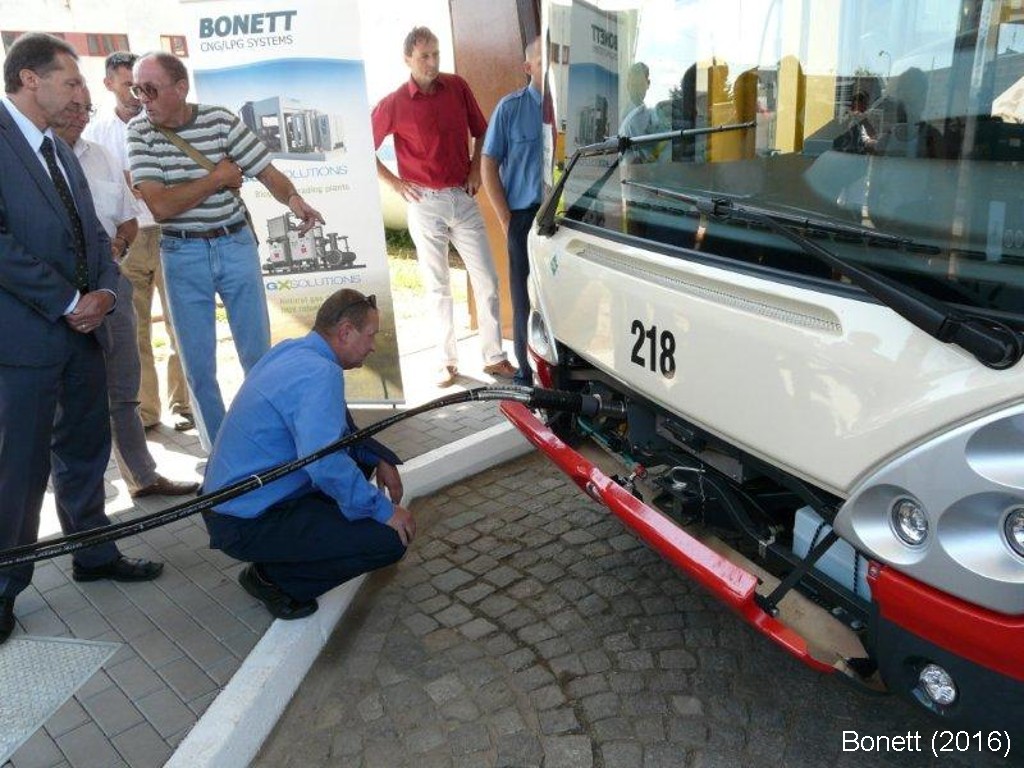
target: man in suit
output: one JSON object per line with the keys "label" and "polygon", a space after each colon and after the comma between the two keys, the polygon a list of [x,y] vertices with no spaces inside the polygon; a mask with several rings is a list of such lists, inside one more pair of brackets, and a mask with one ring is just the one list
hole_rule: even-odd
{"label": "man in suit", "polygon": [[[103,479],[111,448],[103,352],[108,337],[102,321],[115,305],[118,271],[111,258],[111,243],[98,222],[83,171],[71,150],[52,133],[85,104],[84,85],[74,49],[63,40],[44,34],[25,34],[8,49],[4,67],[5,96],[0,101],[0,329],[0,467],[0,551],[36,541],[42,503],[51,469],[58,513],[63,530],[75,533],[106,525]],[[131,581],[155,578],[163,565],[124,558],[112,542],[76,552],[73,562],[73,579],[84,581],[106,578]],[[14,630],[14,599],[31,582],[32,564],[0,569],[0,643]]]}

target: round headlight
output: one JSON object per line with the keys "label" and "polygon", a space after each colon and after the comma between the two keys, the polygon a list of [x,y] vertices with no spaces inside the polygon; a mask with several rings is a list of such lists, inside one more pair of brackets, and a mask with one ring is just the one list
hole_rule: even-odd
{"label": "round headlight", "polygon": [[958,694],[956,685],[951,675],[939,665],[929,663],[919,673],[919,686],[929,700],[940,706],[947,707],[956,701]]}
{"label": "round headlight", "polygon": [[894,503],[891,509],[891,523],[894,531],[901,541],[910,546],[920,546],[927,538],[929,531],[927,515],[921,506],[913,500],[906,498],[901,498]]}
{"label": "round headlight", "polygon": [[1014,552],[1019,556],[1024,557],[1024,507],[1015,507],[1010,510],[1005,519],[1004,524],[1004,534],[1009,545]]}

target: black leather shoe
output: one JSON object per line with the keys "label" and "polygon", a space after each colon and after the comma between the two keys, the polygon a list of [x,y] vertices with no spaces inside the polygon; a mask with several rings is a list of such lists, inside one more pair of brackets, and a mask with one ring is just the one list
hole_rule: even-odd
{"label": "black leather shoe", "polygon": [[240,585],[252,596],[261,602],[272,615],[283,620],[293,620],[309,616],[317,610],[318,604],[316,600],[299,601],[293,598],[261,575],[254,564],[250,564],[241,571],[238,578]]}
{"label": "black leather shoe", "polygon": [[14,610],[14,597],[5,598],[0,596],[0,644],[3,644],[11,635],[15,627]]}
{"label": "black leather shoe", "polygon": [[173,481],[162,476],[158,476],[156,481],[145,487],[129,494],[134,498],[138,498],[155,495],[174,496],[188,495],[193,493],[199,488],[199,483],[194,481]]}
{"label": "black leather shoe", "polygon": [[112,562],[99,566],[88,568],[73,564],[72,577],[75,582],[86,582],[107,579],[122,582],[137,582],[153,580],[163,571],[163,563],[120,556]]}

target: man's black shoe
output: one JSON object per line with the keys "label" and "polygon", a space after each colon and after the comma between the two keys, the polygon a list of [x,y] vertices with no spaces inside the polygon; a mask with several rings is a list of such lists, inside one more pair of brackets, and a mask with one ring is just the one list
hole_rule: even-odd
{"label": "man's black shoe", "polygon": [[239,583],[250,595],[259,600],[274,617],[286,620],[300,619],[310,615],[317,610],[318,604],[316,600],[299,601],[293,598],[261,575],[254,564],[249,564],[238,576]]}
{"label": "man's black shoe", "polygon": [[0,597],[0,644],[4,643],[12,633],[15,627],[14,610],[14,597]]}
{"label": "man's black shoe", "polygon": [[139,582],[152,580],[159,576],[163,569],[163,563],[121,556],[105,565],[93,567],[85,567],[73,564],[72,577],[75,582],[86,582],[106,579],[122,582]]}

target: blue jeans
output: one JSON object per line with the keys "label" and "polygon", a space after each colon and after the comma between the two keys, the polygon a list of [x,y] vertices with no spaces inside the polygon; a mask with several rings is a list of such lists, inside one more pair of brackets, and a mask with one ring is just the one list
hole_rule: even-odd
{"label": "blue jeans", "polygon": [[186,239],[164,235],[161,241],[161,256],[170,315],[178,341],[178,349],[193,400],[193,410],[203,449],[210,451],[225,414],[225,407],[216,375],[215,294],[219,295],[225,307],[234,342],[243,371],[247,373],[270,347],[269,316],[254,235],[248,226],[235,233],[211,239]]}

